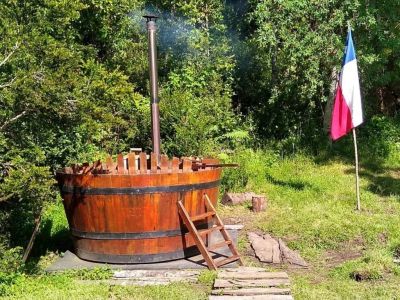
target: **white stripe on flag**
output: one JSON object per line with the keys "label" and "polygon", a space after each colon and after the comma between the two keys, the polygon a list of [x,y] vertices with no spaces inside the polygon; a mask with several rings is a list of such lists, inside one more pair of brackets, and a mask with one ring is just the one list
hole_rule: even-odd
{"label": "white stripe on flag", "polygon": [[352,118],[352,123],[355,128],[363,122],[363,118],[361,98],[359,80],[357,64],[357,60],[355,59],[345,64],[342,70],[341,79],[340,83],[342,91],[343,96],[350,110]]}

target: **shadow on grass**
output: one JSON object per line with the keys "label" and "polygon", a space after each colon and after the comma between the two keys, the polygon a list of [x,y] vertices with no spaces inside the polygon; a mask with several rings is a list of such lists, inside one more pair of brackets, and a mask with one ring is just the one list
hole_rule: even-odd
{"label": "shadow on grass", "polygon": [[[388,167],[386,161],[389,154],[389,149],[381,149],[381,155],[374,155],[368,152],[368,145],[364,143],[363,147],[359,147],[360,177],[367,178],[369,182],[368,190],[380,196],[400,196],[400,168]],[[318,156],[314,158],[314,163],[321,165],[327,165],[339,162],[355,166],[354,149],[349,137],[347,137],[337,144],[332,144],[330,148],[325,151],[321,152]],[[347,174],[355,174],[355,168],[349,168],[344,172]],[[391,174],[398,173],[398,176]]]}
{"label": "shadow on grass", "polygon": [[46,255],[47,252],[64,252],[72,249],[72,242],[68,228],[63,228],[55,233],[51,233],[53,224],[52,220],[47,219],[42,223],[40,231],[35,241],[34,246],[32,250],[32,258],[41,256]]}
{"label": "shadow on grass", "polygon": [[[369,182],[367,189],[373,193],[382,196],[400,196],[400,169],[396,168],[384,168],[380,167],[376,169],[373,168],[363,167],[359,174],[360,177],[367,178]],[[399,173],[399,178],[397,178],[388,174],[390,171]],[[347,174],[354,174],[354,169],[348,169],[344,172]]]}
{"label": "shadow on grass", "polygon": [[296,190],[305,190],[303,189],[308,188],[312,187],[312,185],[308,183],[306,183],[299,181],[283,181],[275,178],[268,174],[266,174],[266,179],[273,184],[276,185],[283,187],[290,188]]}
{"label": "shadow on grass", "polygon": [[389,175],[377,175],[367,171],[361,172],[361,176],[368,178],[370,183],[367,189],[374,193],[383,196],[400,196],[400,179]]}

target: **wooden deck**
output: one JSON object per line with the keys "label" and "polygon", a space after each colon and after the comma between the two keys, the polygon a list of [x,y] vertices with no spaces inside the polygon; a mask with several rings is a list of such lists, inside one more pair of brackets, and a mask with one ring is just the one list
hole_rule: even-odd
{"label": "wooden deck", "polygon": [[256,300],[260,299],[269,300],[293,300],[290,289],[290,282],[287,273],[283,272],[269,272],[263,268],[243,267],[238,268],[219,270],[209,300],[233,300],[235,299],[248,300],[252,299]]}

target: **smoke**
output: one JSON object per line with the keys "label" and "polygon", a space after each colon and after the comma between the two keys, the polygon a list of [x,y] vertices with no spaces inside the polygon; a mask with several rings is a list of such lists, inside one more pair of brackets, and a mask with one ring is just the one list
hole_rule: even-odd
{"label": "smoke", "polygon": [[146,34],[146,21],[143,15],[154,15],[158,17],[156,22],[157,26],[157,43],[159,55],[162,56],[171,55],[179,57],[183,56],[189,52],[190,39],[196,38],[198,36],[198,32],[194,26],[190,24],[186,18],[170,11],[165,11],[153,6],[148,6],[141,10],[135,10],[130,13],[130,17],[133,23],[139,25],[140,31],[141,33]]}

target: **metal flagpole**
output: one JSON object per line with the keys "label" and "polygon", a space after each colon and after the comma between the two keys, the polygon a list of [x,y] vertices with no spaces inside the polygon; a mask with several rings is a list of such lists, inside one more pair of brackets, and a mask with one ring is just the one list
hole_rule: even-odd
{"label": "metal flagpole", "polygon": [[357,210],[359,211],[361,210],[360,203],[360,193],[359,174],[359,167],[358,156],[357,141],[356,132],[356,128],[353,128],[352,130],[353,134],[353,138],[355,153],[355,160],[356,178],[356,186],[357,204]]}

